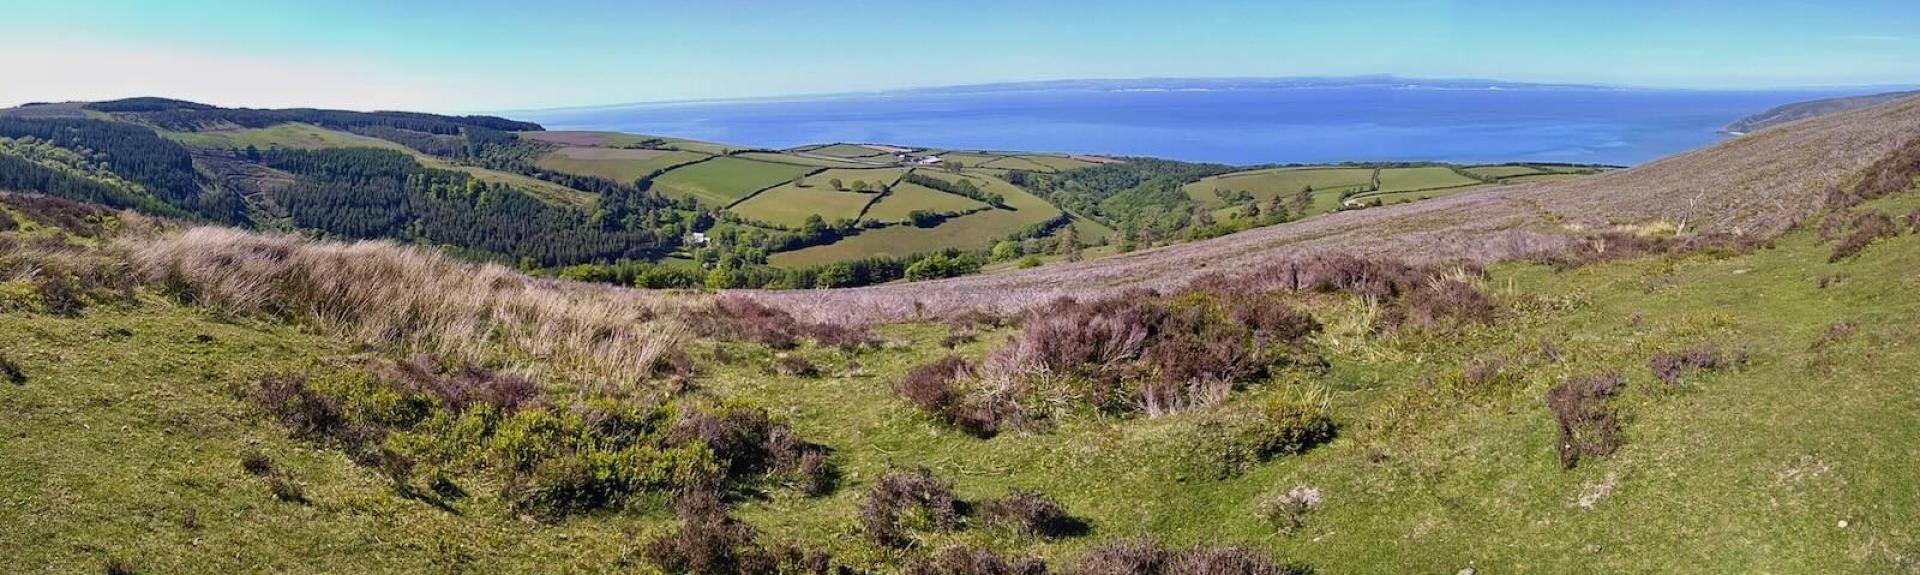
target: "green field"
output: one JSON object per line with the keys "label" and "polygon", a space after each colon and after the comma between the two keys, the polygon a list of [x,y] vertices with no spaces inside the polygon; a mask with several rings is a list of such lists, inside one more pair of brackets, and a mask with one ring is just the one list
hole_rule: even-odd
{"label": "green field", "polygon": [[1183,188],[1191,200],[1202,206],[1217,207],[1227,205],[1215,191],[1247,191],[1262,203],[1278,195],[1288,199],[1308,185],[1316,191],[1316,207],[1322,206],[1321,196],[1332,191],[1332,200],[1324,202],[1324,207],[1331,209],[1336,205],[1339,191],[1369,184],[1373,172],[1372,168],[1279,168],[1236,173],[1208,178],[1188,184]]}
{"label": "green field", "polygon": [[716,206],[727,206],[755,192],[793,179],[816,169],[810,167],[748,160],[729,157],[718,157],[713,159],[677,168],[654,179],[654,188],[672,196],[692,197],[704,203]]}
{"label": "green field", "polygon": [[1502,179],[1501,183],[1530,183],[1560,181],[1585,177],[1585,174],[1563,173],[1550,173],[1518,176],[1509,178]]}
{"label": "green field", "polygon": [[1025,155],[1020,157],[1029,162],[1046,167],[1051,171],[1064,171],[1097,166],[1097,163],[1080,160],[1065,156],[1053,155]]}
{"label": "green field", "polygon": [[989,162],[1000,159],[1001,156],[984,155],[980,154],[964,152],[953,152],[949,153],[938,154],[946,162],[957,161],[967,167],[978,167]]}
{"label": "green field", "polygon": [[685,139],[601,131],[533,131],[516,133],[524,138],[569,146],[622,148],[629,147],[651,140],[663,140],[667,146],[679,150],[695,152],[710,155],[720,155],[730,151],[734,148],[726,145]]}
{"label": "green field", "polygon": [[1434,166],[1436,167],[1395,168],[1381,170],[1380,193],[1402,192],[1463,186],[1478,185],[1480,181],[1461,175],[1450,168]]}
{"label": "green field", "polygon": [[1057,171],[1052,167],[1024,156],[1006,156],[974,167],[1008,170],[1018,170],[1036,172],[1050,172]]}
{"label": "green field", "polygon": [[1501,165],[1499,166],[1480,166],[1465,168],[1466,171],[1479,176],[1498,179],[1525,175],[1540,174],[1542,170],[1534,167],[1521,165]]}
{"label": "green field", "polygon": [[276,147],[308,149],[354,147],[366,147],[410,151],[402,145],[389,141],[302,123],[286,123],[263,128],[251,128],[190,132],[155,130],[163,136],[189,146],[216,149],[237,149],[252,146],[261,149]]}
{"label": "green field", "polygon": [[834,190],[822,181],[810,181],[806,187],[795,187],[791,183],[764,191],[732,207],[730,211],[750,219],[795,228],[800,227],[811,215],[819,215],[828,222],[856,218],[879,194]]}
{"label": "green field", "polygon": [[885,222],[902,222],[907,220],[910,212],[920,210],[939,212],[956,212],[988,207],[987,204],[968,198],[928,188],[910,183],[903,182],[893,187],[891,192],[870,208],[866,215],[866,219]]}
{"label": "green field", "polygon": [[966,178],[985,190],[1002,194],[1011,209],[994,209],[948,220],[936,227],[928,229],[909,226],[894,226],[865,232],[832,244],[773,254],[768,260],[778,266],[803,267],[877,255],[904,256],[952,248],[965,249],[987,248],[991,243],[1025,227],[1052,219],[1060,213],[1057,208],[1043,200],[999,179],[972,174],[962,175],[921,171],[920,173],[950,181]]}
{"label": "green field", "polygon": [[864,158],[883,157],[890,160],[892,156],[890,153],[860,145],[843,143],[799,150],[812,154],[844,158]]}
{"label": "green field", "polygon": [[874,164],[843,160],[838,160],[820,156],[806,156],[801,153],[779,153],[750,152],[735,155],[734,157],[764,161],[817,167],[838,168],[851,168],[870,167]]}
{"label": "green field", "polygon": [[681,151],[631,149],[591,147],[563,147],[555,150],[539,158],[535,164],[544,169],[573,174],[599,177],[621,183],[630,183],[658,170],[698,160],[709,156],[703,154]]}

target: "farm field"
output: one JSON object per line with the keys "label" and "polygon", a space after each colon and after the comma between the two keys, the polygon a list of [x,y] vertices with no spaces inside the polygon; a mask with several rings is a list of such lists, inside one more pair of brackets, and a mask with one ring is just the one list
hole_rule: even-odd
{"label": "farm field", "polygon": [[713,206],[728,206],[759,190],[765,189],[811,172],[818,168],[717,156],[713,159],[684,166],[669,171],[653,180],[655,188],[670,195],[690,197]]}
{"label": "farm field", "polygon": [[730,211],[749,219],[798,229],[811,215],[819,215],[828,222],[856,218],[879,194],[871,192],[836,191],[822,181],[810,181],[806,187],[797,187],[790,183],[764,191],[732,207]]}
{"label": "farm field", "polygon": [[1332,192],[1334,200],[1323,203],[1329,209],[1336,205],[1339,190],[1370,184],[1372,168],[1276,168],[1244,172],[1240,172],[1207,178],[1183,186],[1190,199],[1201,206],[1218,207],[1227,205],[1215,191],[1248,192],[1262,203],[1278,195],[1288,198],[1307,186],[1313,187],[1316,193],[1316,206],[1321,206],[1320,196]]}
{"label": "farm field", "polygon": [[882,198],[869,209],[865,219],[884,222],[902,222],[907,220],[910,212],[918,210],[925,210],[937,212],[955,212],[989,207],[984,203],[968,198],[924,187],[916,184],[903,182],[894,186],[889,194]]}
{"label": "farm field", "polygon": [[967,249],[985,248],[991,243],[1028,226],[1045,222],[1059,215],[1059,210],[1045,201],[999,179],[975,174],[960,175],[922,171],[926,175],[950,181],[969,180],[984,190],[1002,194],[1011,209],[994,209],[948,220],[933,228],[894,226],[865,232],[832,244],[773,254],[768,259],[776,266],[804,267],[876,255],[903,256],[952,248]]}
{"label": "farm field", "polygon": [[596,147],[565,147],[553,151],[539,158],[536,163],[539,167],[559,172],[598,177],[622,183],[630,183],[655,171],[709,157],[704,154],[682,151]]}
{"label": "farm field", "polygon": [[806,153],[844,158],[870,158],[883,157],[891,160],[892,154],[881,150],[861,145],[839,143],[813,148],[803,148],[795,150]]}
{"label": "farm field", "polygon": [[1531,166],[1521,165],[1500,165],[1498,166],[1477,166],[1465,168],[1469,173],[1488,178],[1508,178],[1518,176],[1545,173],[1542,169]]}
{"label": "farm field", "polygon": [[1503,179],[1500,183],[1531,183],[1561,181],[1586,177],[1584,174],[1580,174],[1559,172],[1517,176]]}
{"label": "farm field", "polygon": [[665,141],[666,145],[679,150],[714,155],[729,153],[734,147],[721,144],[684,139],[617,132],[589,131],[529,131],[517,133],[520,137],[568,146],[591,147],[606,147],[619,148],[632,146],[651,140]]}
{"label": "farm field", "polygon": [[1462,175],[1447,167],[1433,166],[1432,167],[1392,168],[1381,170],[1379,193],[1388,193],[1474,185],[1480,184],[1480,181]]}
{"label": "farm field", "polygon": [[851,168],[872,167],[873,164],[814,155],[804,152],[771,153],[761,152],[746,152],[733,157],[779,163],[831,168]]}

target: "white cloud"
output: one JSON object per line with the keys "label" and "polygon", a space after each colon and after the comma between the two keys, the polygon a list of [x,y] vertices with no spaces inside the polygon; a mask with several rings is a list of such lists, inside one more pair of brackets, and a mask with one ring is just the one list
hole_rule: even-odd
{"label": "white cloud", "polygon": [[368,66],[354,66],[349,63],[278,59],[241,53],[216,53],[166,49],[118,47],[91,42],[84,45],[43,41],[26,42],[0,39],[0,70],[7,70],[8,81],[0,84],[0,107],[35,101],[101,100],[138,96],[158,96],[184,99],[226,106],[273,107],[333,107],[355,109],[437,110],[450,104],[439,91]]}

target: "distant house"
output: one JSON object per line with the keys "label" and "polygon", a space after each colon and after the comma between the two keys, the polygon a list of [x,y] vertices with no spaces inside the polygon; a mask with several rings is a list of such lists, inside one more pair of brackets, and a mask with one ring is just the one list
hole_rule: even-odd
{"label": "distant house", "polygon": [[922,165],[939,165],[943,160],[938,156],[927,156],[919,159],[918,163]]}
{"label": "distant house", "polygon": [[691,243],[703,245],[708,243],[709,239],[706,233],[698,232],[693,232],[690,236]]}

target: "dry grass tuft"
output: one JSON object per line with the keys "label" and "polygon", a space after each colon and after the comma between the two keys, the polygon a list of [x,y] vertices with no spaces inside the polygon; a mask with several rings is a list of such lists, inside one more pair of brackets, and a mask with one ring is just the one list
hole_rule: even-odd
{"label": "dry grass tuft", "polygon": [[266,316],[301,322],[372,345],[397,345],[477,363],[532,357],[613,382],[630,383],[654,373],[656,361],[682,341],[688,329],[670,317],[677,300],[647,293],[531,279],[500,266],[463,264],[433,251],[380,241],[351,243],[311,242],[290,236],[263,235],[203,226],[174,236],[128,243],[134,261],[145,278],[183,299],[233,315]]}

